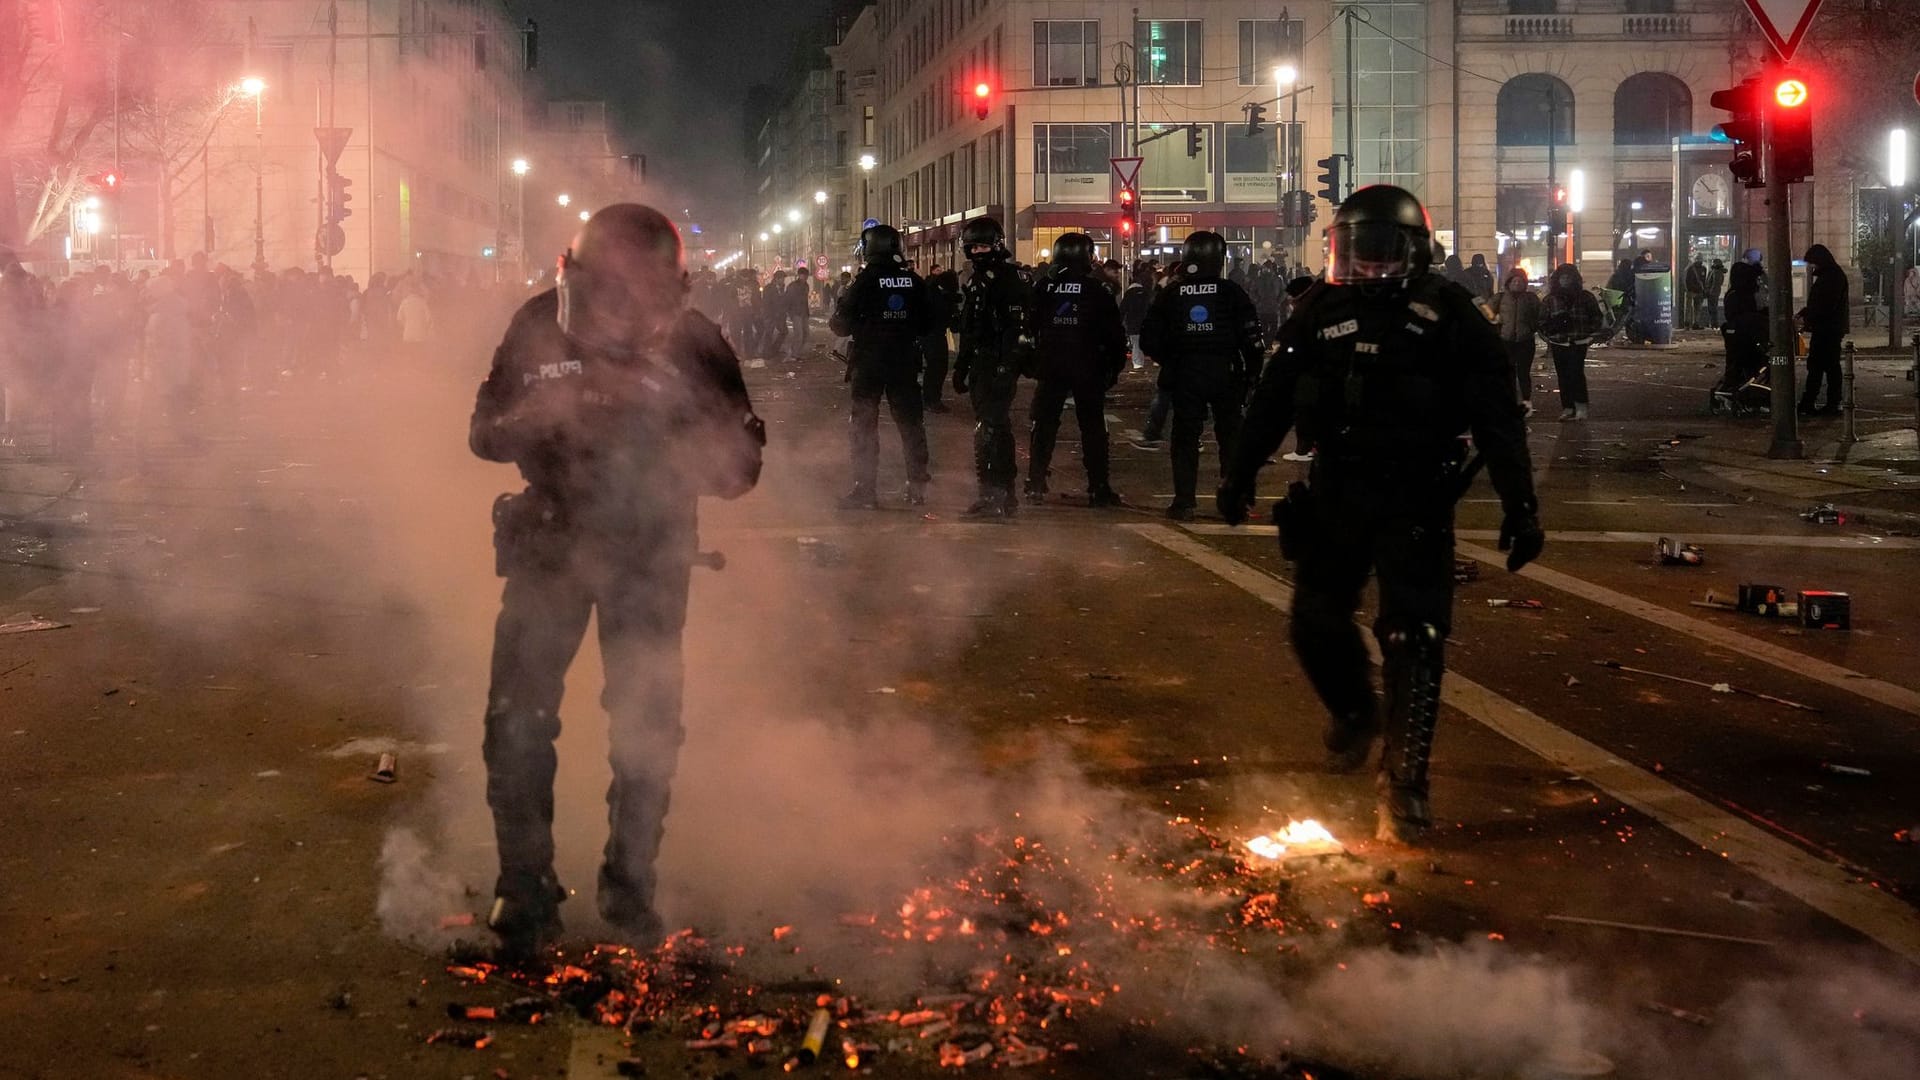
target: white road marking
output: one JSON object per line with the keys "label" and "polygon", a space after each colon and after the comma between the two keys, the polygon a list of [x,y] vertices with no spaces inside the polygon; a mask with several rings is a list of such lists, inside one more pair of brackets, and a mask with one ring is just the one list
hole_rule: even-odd
{"label": "white road marking", "polygon": [[[1815,856],[1615,756],[1478,683],[1450,672],[1443,686],[1442,701],[1545,760],[1578,775],[1593,786],[1659,822],[1686,839],[1784,891],[1914,963],[1920,963],[1920,911],[1856,879],[1852,870]],[[1220,552],[1186,534],[1164,526],[1139,524],[1124,527],[1153,543],[1196,564],[1278,610],[1288,611],[1293,590],[1280,580]],[[1368,649],[1376,664],[1380,660],[1376,644],[1368,637]]]}
{"label": "white road marking", "polygon": [[613,1080],[617,1075],[617,1063],[628,1058],[621,1031],[616,1028],[576,1021],[567,1021],[571,1040],[565,1077],[569,1080]]}
{"label": "white road marking", "polygon": [[[1580,543],[1633,543],[1650,545],[1663,537],[1672,537],[1706,546],[1862,550],[1920,550],[1920,539],[1852,534],[1825,536],[1786,536],[1759,534],[1700,533],[1684,530],[1659,532],[1549,530],[1549,542]],[[1224,524],[1194,523],[1183,527],[1195,535],[1216,536],[1240,535],[1273,536],[1276,529],[1272,525],[1231,527]],[[1456,538],[1474,541],[1498,541],[1497,530],[1456,530]]]}
{"label": "white road marking", "polygon": [[[1888,682],[1757,638],[1536,564],[1524,568],[1520,573],[1548,586],[1679,633],[1876,702],[1920,718],[1920,691]],[[1495,566],[1505,566],[1506,555],[1465,541],[1465,537],[1497,539],[1492,533],[1462,532],[1458,553]],[[1224,525],[1193,525],[1185,527],[1196,535],[1230,535],[1236,531],[1252,535],[1274,535],[1273,526],[1249,526],[1234,530]],[[1688,541],[1705,542],[1706,536],[1686,535]],[[1808,540],[1843,540],[1835,537]],[[1729,538],[1722,543],[1738,543]],[[1549,533],[1550,542],[1557,534]]]}

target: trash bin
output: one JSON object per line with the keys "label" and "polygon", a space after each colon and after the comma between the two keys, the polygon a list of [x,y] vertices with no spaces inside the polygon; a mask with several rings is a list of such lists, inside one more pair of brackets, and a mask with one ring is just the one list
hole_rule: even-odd
{"label": "trash bin", "polygon": [[1640,338],[1653,345],[1670,345],[1673,340],[1674,319],[1673,302],[1673,275],[1669,266],[1657,263],[1649,263],[1636,268],[1634,274],[1635,298],[1633,315]]}

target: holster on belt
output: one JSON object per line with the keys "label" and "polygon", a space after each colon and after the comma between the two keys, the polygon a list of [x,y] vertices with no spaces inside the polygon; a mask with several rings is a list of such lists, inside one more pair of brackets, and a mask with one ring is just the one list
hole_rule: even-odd
{"label": "holster on belt", "polygon": [[1276,529],[1279,546],[1283,558],[1291,562],[1298,562],[1309,542],[1312,528],[1312,494],[1306,483],[1295,481],[1290,483],[1285,497],[1272,505],[1272,516]]}
{"label": "holster on belt", "polygon": [[496,558],[495,574],[503,578],[519,572],[557,572],[565,567],[570,549],[569,529],[559,507],[549,498],[528,490],[498,496],[492,509]]}

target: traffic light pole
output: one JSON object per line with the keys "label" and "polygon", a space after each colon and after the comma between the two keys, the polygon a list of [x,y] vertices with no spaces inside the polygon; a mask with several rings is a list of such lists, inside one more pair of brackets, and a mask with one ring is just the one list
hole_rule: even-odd
{"label": "traffic light pole", "polygon": [[1772,347],[1770,356],[1771,408],[1774,431],[1767,457],[1775,459],[1798,459],[1804,456],[1797,423],[1794,355],[1795,351],[1794,322],[1792,311],[1792,268],[1789,208],[1789,189],[1778,163],[1778,148],[1772,122],[1768,119],[1764,144],[1764,170],[1768,210],[1766,259],[1769,285]]}

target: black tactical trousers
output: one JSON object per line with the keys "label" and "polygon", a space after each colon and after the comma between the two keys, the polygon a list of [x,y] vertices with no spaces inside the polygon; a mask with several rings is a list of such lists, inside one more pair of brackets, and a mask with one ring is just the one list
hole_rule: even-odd
{"label": "black tactical trousers", "polygon": [[1167,373],[1166,385],[1172,405],[1171,454],[1176,504],[1195,505],[1202,431],[1211,413],[1223,477],[1241,424],[1246,392],[1245,382],[1233,374],[1227,362],[1220,360],[1185,360]]}
{"label": "black tactical trousers", "polygon": [[1843,332],[1817,331],[1809,334],[1809,345],[1806,358],[1806,381],[1797,405],[1801,411],[1813,410],[1820,393],[1823,379],[1826,385],[1826,407],[1835,411],[1840,407],[1843,390],[1842,383],[1842,356]]}
{"label": "black tactical trousers", "polygon": [[922,383],[924,404],[928,406],[940,405],[944,395],[949,368],[949,351],[947,335],[944,329],[927,335],[920,339],[920,349],[924,364]]}
{"label": "black tactical trousers", "polygon": [[973,439],[979,495],[1011,497],[1017,473],[1011,408],[1017,389],[1018,373],[1010,360],[977,358],[970,383],[970,397],[976,420]]}
{"label": "black tactical trousers", "polygon": [[900,436],[909,481],[920,485],[930,480],[928,443],[924,425],[918,358],[911,349],[905,355],[884,361],[866,360],[855,364],[851,375],[850,448],[853,484],[871,492],[876,486],[879,406],[883,395]]}
{"label": "black tactical trousers", "polygon": [[1370,572],[1378,577],[1379,611],[1373,630],[1391,664],[1396,650],[1387,647],[1396,634],[1405,636],[1423,626],[1432,626],[1443,640],[1449,632],[1453,586],[1453,500],[1436,494],[1440,481],[1399,486],[1371,476],[1327,484],[1316,470],[1307,536],[1297,538],[1299,553],[1290,624],[1293,645],[1314,688],[1334,717],[1346,717],[1370,710],[1373,697],[1369,676],[1369,658],[1354,618]]}
{"label": "black tactical trousers", "polygon": [[1031,405],[1029,486],[1042,491],[1048,490],[1048,479],[1064,405],[1069,398],[1073,400],[1082,443],[1082,450],[1089,494],[1102,492],[1109,487],[1110,450],[1104,412],[1106,379],[1095,371],[1070,380],[1043,378],[1039,381]]}
{"label": "black tactical trousers", "polygon": [[580,645],[590,614],[598,613],[598,633],[606,681],[600,702],[610,717],[612,780],[607,796],[610,829],[599,879],[599,910],[609,921],[630,927],[652,919],[656,861],[683,729],[681,725],[682,665],[680,636],[685,619],[692,537],[682,551],[623,557],[618,569],[580,569],[576,558],[563,570],[524,569],[509,573],[496,628],[483,750],[501,870],[497,894],[520,899],[552,870],[555,749],[565,674]]}

